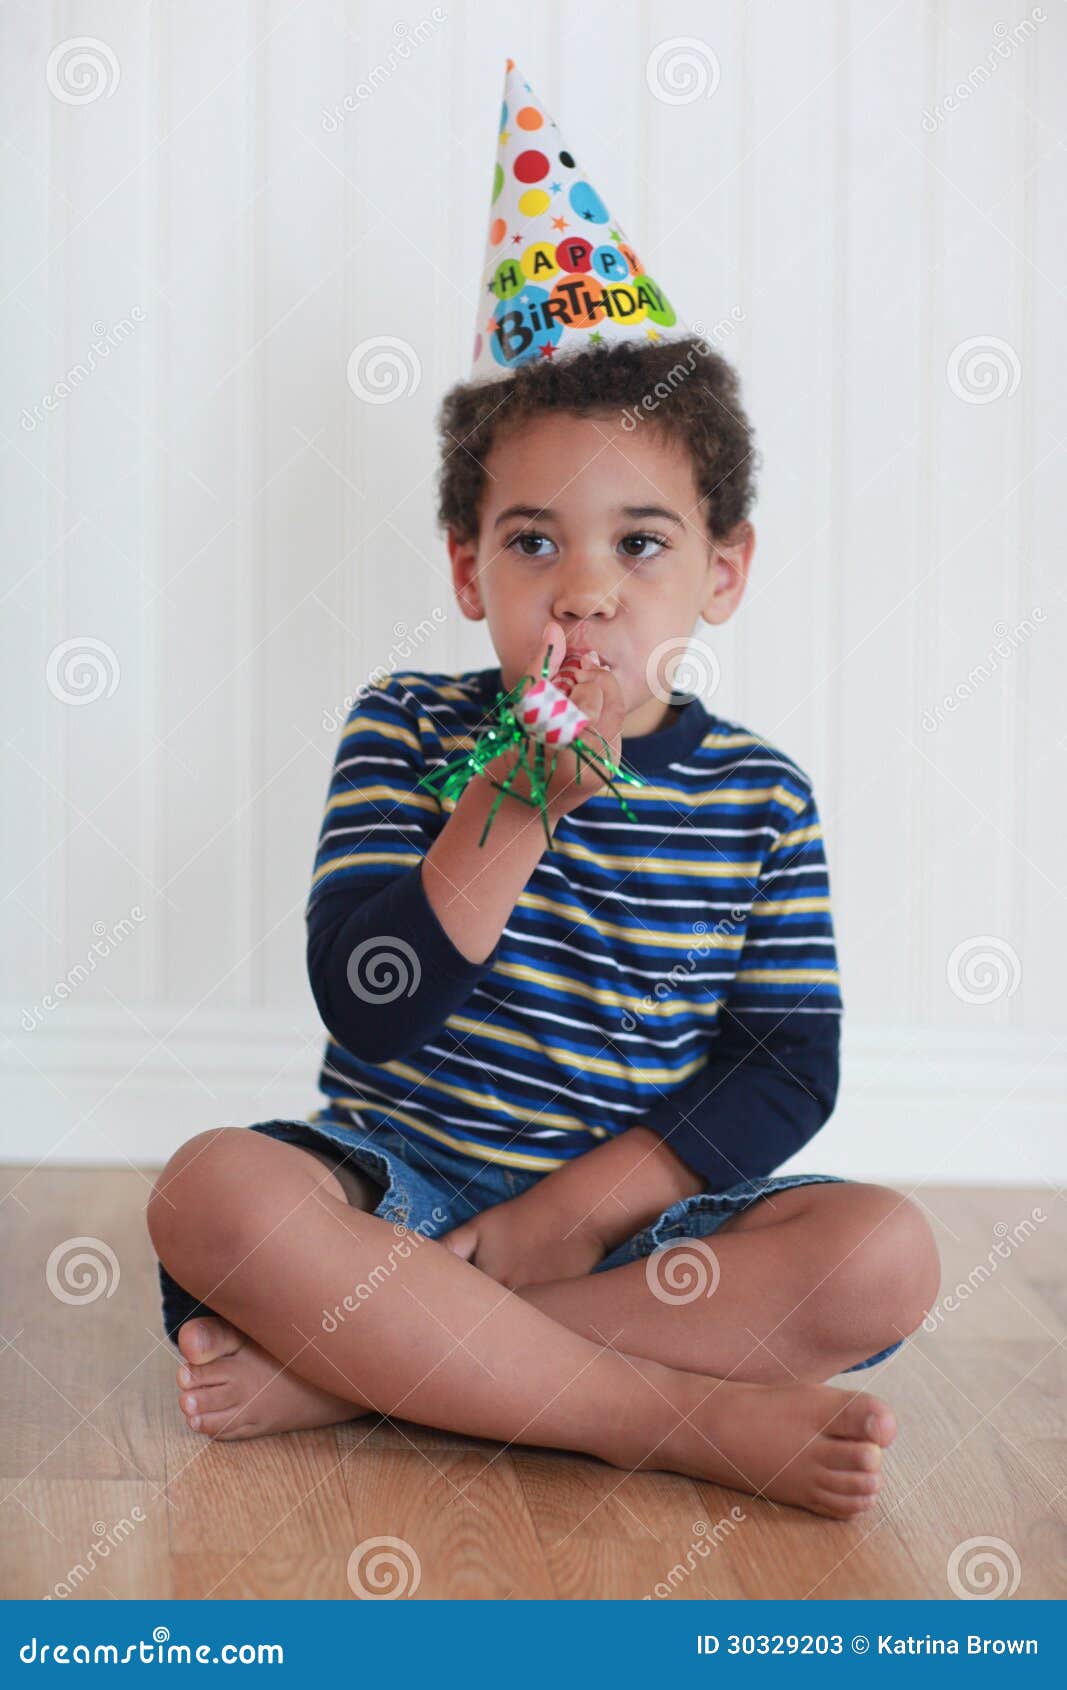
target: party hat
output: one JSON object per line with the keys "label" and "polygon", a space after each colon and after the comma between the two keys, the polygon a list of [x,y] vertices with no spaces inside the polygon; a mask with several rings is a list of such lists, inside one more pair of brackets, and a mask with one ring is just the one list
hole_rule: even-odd
{"label": "party hat", "polygon": [[510,58],[507,69],[470,381],[497,381],[521,364],[621,340],[648,345],[689,335],[661,288],[646,271],[635,250],[564,142],[556,125]]}

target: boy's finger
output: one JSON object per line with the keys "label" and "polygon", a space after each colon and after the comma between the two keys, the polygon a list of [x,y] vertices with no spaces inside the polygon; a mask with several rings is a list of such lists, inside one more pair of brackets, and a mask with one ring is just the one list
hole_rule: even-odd
{"label": "boy's finger", "polygon": [[439,1237],[438,1242],[443,1244],[454,1253],[466,1260],[470,1260],[476,1245],[476,1231],[467,1222],[459,1227]]}
{"label": "boy's finger", "polygon": [[574,685],[570,693],[571,702],[594,723],[598,722],[604,706],[604,691],[599,681],[592,679],[582,679]]}
{"label": "boy's finger", "polygon": [[552,648],[547,671],[549,679],[556,675],[565,654],[566,645],[564,632],[557,622],[550,620],[543,631],[537,658],[536,674],[540,675],[549,646]]}

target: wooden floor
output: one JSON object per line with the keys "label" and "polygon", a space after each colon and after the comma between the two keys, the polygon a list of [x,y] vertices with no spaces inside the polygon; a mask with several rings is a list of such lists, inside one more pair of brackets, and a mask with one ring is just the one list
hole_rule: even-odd
{"label": "wooden floor", "polygon": [[[371,1538],[399,1539],[397,1579],[418,1598],[950,1597],[949,1558],[966,1539],[1003,1540],[991,1551],[1023,1599],[1067,1595],[1067,1322],[1066,1201],[1049,1190],[923,1190],[944,1258],[943,1294],[972,1275],[957,1308],[882,1366],[847,1378],[888,1398],[900,1421],[879,1509],[864,1521],[838,1524],[667,1473],[628,1474],[585,1457],[536,1448],[510,1448],[399,1422],[378,1421],[235,1444],[213,1444],[186,1430],[175,1399],[175,1353],[160,1334],[154,1259],[142,1219],[151,1173],[16,1167],[4,1177],[2,1356],[3,1564],[0,1585],[7,1597],[353,1598],[348,1561]],[[115,1254],[118,1282],[89,1302],[66,1303],[49,1288],[49,1255],[56,1245],[81,1236],[103,1241]],[[973,1274],[1000,1241],[1002,1258],[984,1283]],[[352,1560],[355,1586],[373,1558],[373,1545]],[[1035,1210],[1042,1218],[1016,1242],[1014,1229]]]}

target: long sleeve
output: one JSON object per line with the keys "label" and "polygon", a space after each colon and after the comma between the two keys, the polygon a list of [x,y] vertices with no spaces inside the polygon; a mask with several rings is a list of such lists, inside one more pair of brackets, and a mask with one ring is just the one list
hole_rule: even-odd
{"label": "long sleeve", "polygon": [[331,1036],[357,1058],[379,1063],[410,1054],[437,1033],[449,1015],[461,1006],[495,962],[498,947],[480,964],[466,959],[443,928],[426,895],[420,875],[423,858],[446,819],[435,797],[416,784],[427,769],[417,715],[400,683],[390,679],[368,690],[349,715],[335,758],[306,909],[308,974],[316,1006]]}
{"label": "long sleeve", "polygon": [[764,860],[748,919],[745,941],[729,997],[722,1007],[706,1065],[682,1088],[664,1097],[643,1118],[713,1190],[722,1190],[751,1178],[766,1176],[814,1137],[833,1111],[838,1091],[842,1003],[831,912],[829,879],[817,806],[813,795],[794,825],[779,834]]}

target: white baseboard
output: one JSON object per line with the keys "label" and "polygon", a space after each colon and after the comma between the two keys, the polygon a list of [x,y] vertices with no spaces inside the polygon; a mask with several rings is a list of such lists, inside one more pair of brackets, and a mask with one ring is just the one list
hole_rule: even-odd
{"label": "white baseboard", "polygon": [[[0,1163],[159,1167],[184,1139],[211,1126],[308,1115],[317,1105],[316,1080],[323,1035],[313,1012],[253,1010],[185,1014],[181,1011],[66,1009],[27,1032],[14,1009],[3,1018],[8,1036],[0,1051]],[[846,1026],[843,1080],[835,1114],[813,1144],[784,1166],[786,1171],[815,1171],[889,1183],[1067,1185],[1067,1134],[1063,1133],[1067,1078],[1067,1050],[1053,1034],[961,1033],[905,1028]]]}

